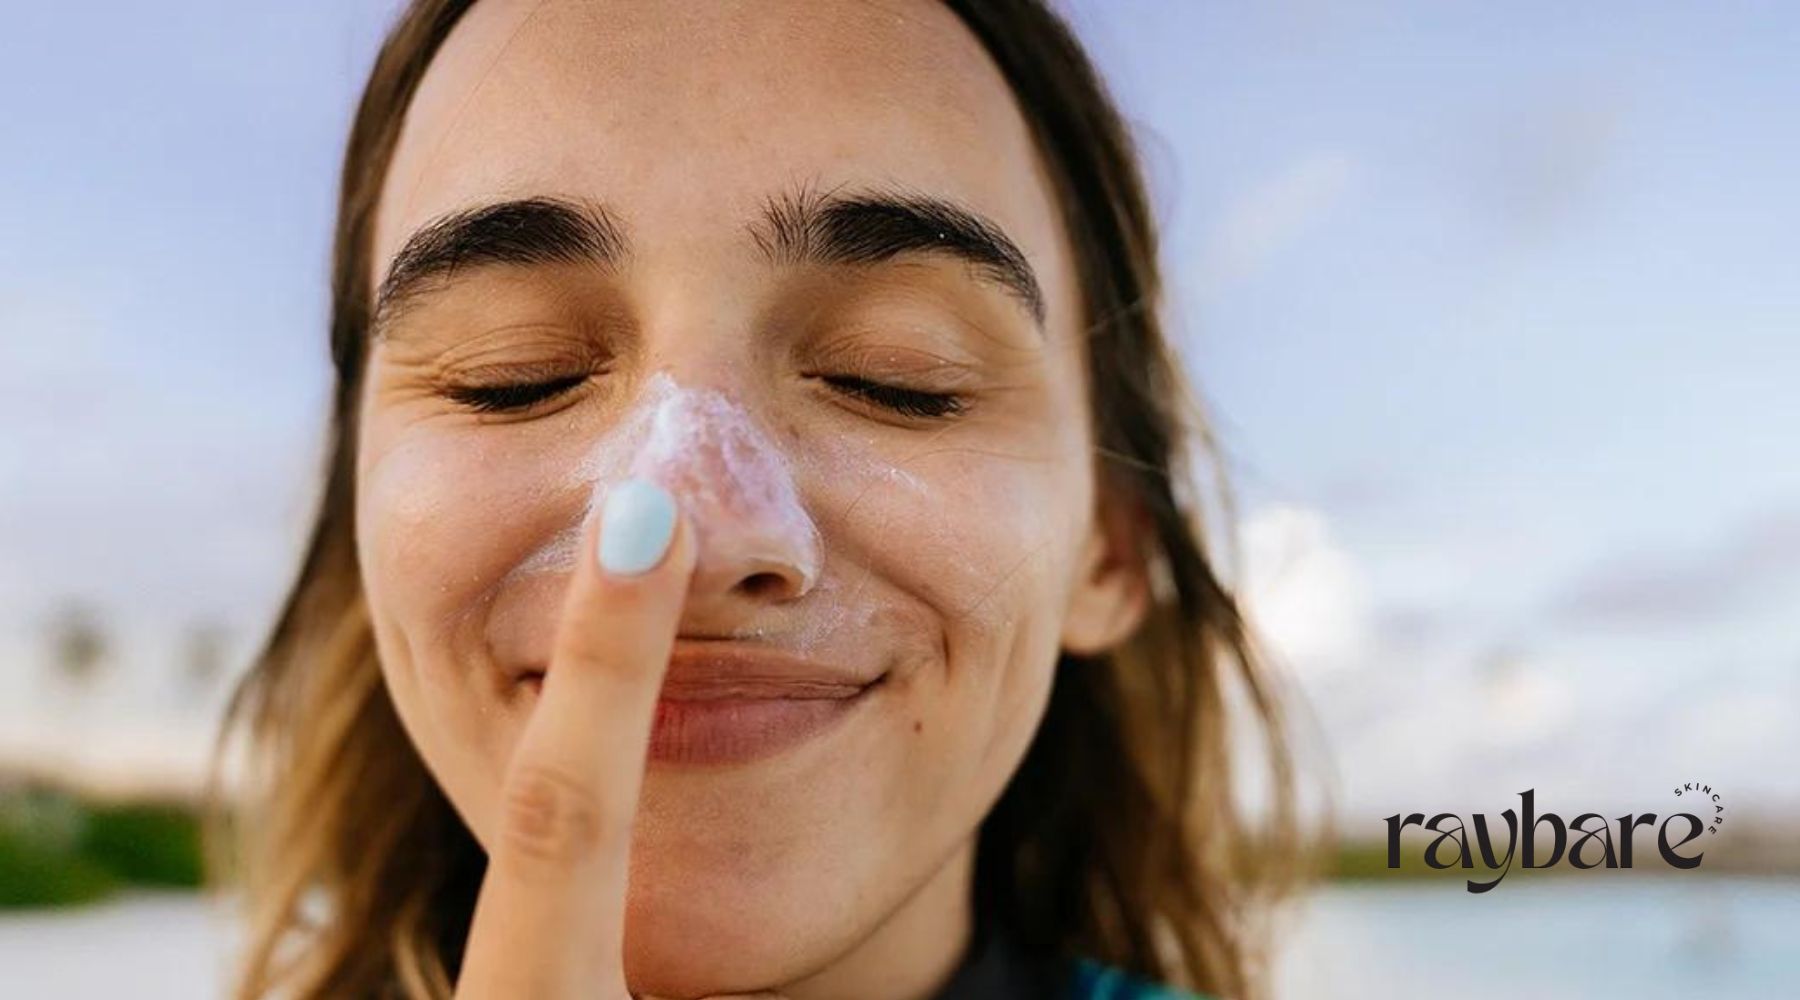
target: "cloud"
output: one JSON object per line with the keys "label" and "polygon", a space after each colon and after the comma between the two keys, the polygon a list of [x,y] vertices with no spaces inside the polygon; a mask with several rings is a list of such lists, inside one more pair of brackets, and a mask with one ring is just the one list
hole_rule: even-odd
{"label": "cloud", "polygon": [[1800,711],[1800,674],[1791,663],[1781,677],[1768,672],[1726,674],[1690,693],[1689,698],[1668,704],[1662,716],[1654,721],[1670,770],[1688,777],[1716,783],[1748,812],[1779,812],[1800,809],[1800,782],[1793,774],[1793,762],[1800,760],[1800,728],[1794,725],[1795,714]]}
{"label": "cloud", "polygon": [[1526,744],[1554,736],[1560,728],[1572,720],[1575,696],[1569,670],[1551,664],[1541,657],[1534,657],[1512,649],[1501,649],[1490,656],[1478,670],[1474,703],[1483,734],[1490,743],[1505,745]]}
{"label": "cloud", "polygon": [[[1673,652],[1664,663],[1631,655],[1612,637],[1597,644],[1553,635],[1508,636],[1502,624],[1455,612],[1453,604],[1394,604],[1367,558],[1335,535],[1331,517],[1310,507],[1279,503],[1251,511],[1242,522],[1243,581],[1240,591],[1247,615],[1281,666],[1293,676],[1326,742],[1342,820],[1355,830],[1397,808],[1487,809],[1528,787],[1581,807],[1631,806],[1690,773],[1737,788],[1746,800],[1775,811],[1800,807],[1787,772],[1773,764],[1796,745],[1788,724],[1800,701],[1790,669],[1750,655],[1734,668]],[[1752,581],[1790,572],[1800,531],[1795,519],[1777,514],[1752,521],[1713,550],[1682,565],[1684,588],[1736,574]]]}
{"label": "cloud", "polygon": [[1550,227],[1605,195],[1608,172],[1614,167],[1628,120],[1628,107],[1618,87],[1604,80],[1564,81],[1546,84],[1519,103],[1487,118],[1478,138],[1470,146],[1464,173],[1470,180],[1469,194],[1478,206],[1494,213],[1499,226],[1520,235]]}
{"label": "cloud", "polygon": [[1581,576],[1560,595],[1549,610],[1552,619],[1570,626],[1683,626],[1726,618],[1800,577],[1800,507],[1768,512],[1747,522],[1709,548],[1686,555],[1621,554],[1603,561]]}
{"label": "cloud", "polygon": [[1276,505],[1257,512],[1245,520],[1241,535],[1246,562],[1244,596],[1249,615],[1260,635],[1282,661],[1301,674],[1316,674],[1344,669],[1358,663],[1368,652],[1371,630],[1365,583],[1351,556],[1333,540],[1323,513],[1293,505]]}
{"label": "cloud", "polygon": [[1196,276],[1196,287],[1205,295],[1256,275],[1278,254],[1297,240],[1341,202],[1353,186],[1358,171],[1355,159],[1343,150],[1321,150],[1305,156],[1257,186],[1227,208],[1221,221],[1207,237]]}

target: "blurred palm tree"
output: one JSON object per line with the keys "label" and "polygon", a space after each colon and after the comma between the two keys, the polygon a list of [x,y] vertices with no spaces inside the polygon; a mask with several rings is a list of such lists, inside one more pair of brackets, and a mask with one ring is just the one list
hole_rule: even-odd
{"label": "blurred palm tree", "polygon": [[72,601],[65,604],[53,617],[49,628],[51,669],[62,682],[75,691],[85,691],[90,688],[112,653],[109,637],[97,611],[84,602]]}
{"label": "blurred palm tree", "polygon": [[190,698],[203,698],[213,690],[225,672],[229,637],[226,629],[212,620],[190,623],[185,632],[183,642],[182,673],[183,693]]}

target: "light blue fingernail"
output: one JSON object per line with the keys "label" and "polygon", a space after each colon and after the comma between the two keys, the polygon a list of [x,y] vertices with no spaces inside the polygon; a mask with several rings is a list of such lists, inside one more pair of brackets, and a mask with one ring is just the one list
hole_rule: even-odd
{"label": "light blue fingernail", "polygon": [[671,542],[676,524],[677,510],[673,497],[661,487],[647,479],[633,478],[615,484],[608,492],[602,513],[599,544],[599,558],[603,570],[616,575],[634,575],[651,569],[661,561]]}

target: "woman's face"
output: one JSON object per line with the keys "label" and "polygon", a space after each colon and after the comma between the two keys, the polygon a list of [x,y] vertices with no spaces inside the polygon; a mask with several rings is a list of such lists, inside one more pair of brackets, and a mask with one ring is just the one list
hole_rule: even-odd
{"label": "woman's face", "polygon": [[964,933],[974,832],[1023,757],[1045,706],[1059,649],[1100,650],[1136,621],[1135,578],[1118,567],[1097,513],[1075,275],[1050,186],[1007,86],[974,37],[946,10],[931,2],[542,3],[484,0],[439,51],[411,108],[379,203],[372,279],[385,287],[360,410],[356,528],[362,571],[386,683],[412,741],[478,839],[488,839],[504,768],[538,695],[530,673],[545,670],[579,526],[610,484],[631,473],[659,479],[680,497],[701,544],[676,651],[773,649],[870,685],[837,723],[803,742],[749,759],[670,755],[650,761],[633,842],[626,971],[641,983],[764,980],[912,974],[893,956],[955,947]]}

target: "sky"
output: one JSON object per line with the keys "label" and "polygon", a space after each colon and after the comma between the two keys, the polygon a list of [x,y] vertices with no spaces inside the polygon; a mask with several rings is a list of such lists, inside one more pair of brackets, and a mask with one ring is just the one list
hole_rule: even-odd
{"label": "sky", "polygon": [[[1396,809],[1503,809],[1526,787],[1567,808],[1670,809],[1675,784],[1707,780],[1747,812],[1800,812],[1800,363],[1800,62],[1800,5],[1778,4],[1079,1],[1063,4],[1133,125],[1163,228],[1169,319],[1214,417],[1240,513],[1238,579],[1255,617],[1312,709],[1347,822],[1359,828]],[[394,4],[356,0],[264,6],[212,0],[160,5],[0,3],[0,295],[0,753],[176,769],[195,761],[223,687],[196,694],[173,683],[189,628],[217,623],[239,662],[260,637],[290,576],[313,500],[329,378],[324,331],[335,170],[356,94]],[[73,601],[95,609],[115,632],[109,671],[87,697],[56,686],[46,673],[46,623]]]}

